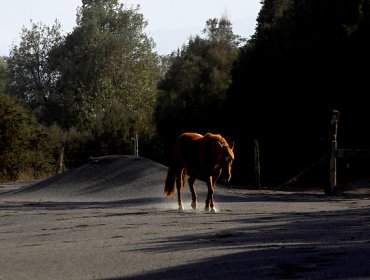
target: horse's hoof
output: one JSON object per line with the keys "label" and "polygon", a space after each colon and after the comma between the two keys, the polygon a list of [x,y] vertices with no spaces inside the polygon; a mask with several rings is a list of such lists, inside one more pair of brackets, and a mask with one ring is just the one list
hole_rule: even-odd
{"label": "horse's hoof", "polygon": [[179,206],[178,211],[181,212],[185,210],[183,206],[181,206],[183,205]]}
{"label": "horse's hoof", "polygon": [[217,208],[211,208],[210,211],[210,213],[214,213],[214,214],[219,212],[215,209]]}
{"label": "horse's hoof", "polygon": [[191,205],[192,209],[196,210],[197,208],[197,204],[196,203],[192,203]]}

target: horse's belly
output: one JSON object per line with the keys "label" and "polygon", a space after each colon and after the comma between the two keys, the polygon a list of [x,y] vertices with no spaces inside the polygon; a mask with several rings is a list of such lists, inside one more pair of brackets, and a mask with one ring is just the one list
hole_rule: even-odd
{"label": "horse's belly", "polygon": [[186,171],[186,174],[190,176],[198,177],[205,177],[210,176],[213,174],[209,172],[208,172],[203,168],[199,166],[196,167],[192,166],[187,166],[189,167],[185,167]]}
{"label": "horse's belly", "polygon": [[198,177],[199,173],[200,172],[195,171],[197,170],[187,169],[187,175],[192,176]]}
{"label": "horse's belly", "polygon": [[191,176],[195,176],[197,177],[201,172],[200,168],[198,167],[200,166],[189,165],[185,165],[186,173],[187,175]]}

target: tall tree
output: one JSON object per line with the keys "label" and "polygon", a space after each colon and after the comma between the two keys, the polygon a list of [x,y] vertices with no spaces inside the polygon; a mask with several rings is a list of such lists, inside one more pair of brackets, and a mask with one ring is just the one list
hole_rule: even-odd
{"label": "tall tree", "polygon": [[[367,65],[369,60],[368,48],[364,47],[369,40],[369,25],[366,25],[368,0],[264,0],[257,21],[256,32],[243,49],[233,71],[233,81],[229,91],[230,121],[241,120],[236,131],[248,131],[247,136],[239,135],[239,141],[244,150],[242,155],[251,155],[237,161],[243,165],[240,169],[245,174],[248,166],[252,166],[253,139],[257,137],[264,152],[265,165],[264,170],[269,183],[279,183],[293,176],[319,158],[327,151],[328,121],[332,109],[336,108],[343,112],[341,124],[341,145],[349,147],[356,143],[358,147],[367,142],[366,137],[359,137],[361,132],[359,124],[369,122],[370,118],[361,112],[364,105],[362,88],[368,88],[366,73],[360,65]],[[352,125],[343,122],[351,119]]]}
{"label": "tall tree", "polygon": [[[221,129],[219,116],[226,98],[226,92],[231,82],[230,71],[239,51],[239,46],[244,42],[241,38],[233,33],[231,23],[225,16],[220,19],[209,19],[203,32],[205,37],[197,36],[190,38],[188,44],[183,46],[182,49],[172,54],[169,59],[169,66],[165,76],[160,83],[161,94],[157,109],[158,127],[161,133],[164,137],[172,140],[178,133],[186,129],[191,129],[201,131],[212,129]],[[167,137],[169,132],[172,136]]]}
{"label": "tall tree", "polygon": [[158,56],[153,50],[154,44],[144,31],[147,24],[139,10],[139,6],[127,8],[116,0],[83,0],[77,16],[77,25],[71,34],[67,36],[65,42],[53,51],[53,60],[60,75],[58,86],[58,104],[64,105],[60,110],[65,112],[64,119],[59,121],[67,126],[74,125],[90,126],[95,118],[109,112],[114,103],[121,103],[127,115],[122,121],[126,121],[126,129],[136,133],[146,133],[153,128],[152,113],[156,99],[156,85],[158,77]]}
{"label": "tall tree", "polygon": [[60,44],[62,40],[60,23],[57,21],[50,27],[40,23],[35,23],[31,21],[31,29],[23,27],[21,34],[19,46],[14,44],[11,49],[9,58],[7,60],[7,92],[12,95],[18,96],[27,103],[30,108],[36,113],[39,119],[45,122],[45,114],[59,76],[57,71],[51,69],[49,61],[49,53],[51,49]]}
{"label": "tall tree", "polygon": [[0,57],[0,93],[3,93],[5,91],[6,77],[6,62],[4,58],[2,57]]}

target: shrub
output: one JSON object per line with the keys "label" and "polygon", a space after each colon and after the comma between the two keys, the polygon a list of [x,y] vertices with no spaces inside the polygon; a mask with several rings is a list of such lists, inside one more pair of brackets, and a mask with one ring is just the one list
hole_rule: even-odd
{"label": "shrub", "polygon": [[50,147],[48,139],[48,135],[43,127],[37,124],[32,114],[28,111],[14,98],[0,93],[0,180],[16,180],[21,177],[34,178],[39,178],[51,173],[55,162],[50,152]]}

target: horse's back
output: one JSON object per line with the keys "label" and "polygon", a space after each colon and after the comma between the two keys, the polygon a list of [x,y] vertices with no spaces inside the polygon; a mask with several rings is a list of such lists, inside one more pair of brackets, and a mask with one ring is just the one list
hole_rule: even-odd
{"label": "horse's back", "polygon": [[217,134],[208,133],[204,135],[198,133],[190,132],[185,132],[178,137],[175,144],[175,157],[178,159],[183,159],[187,162],[192,161],[191,163],[198,160],[198,161],[205,158],[209,158],[214,151],[211,149],[216,142],[221,141],[225,141],[221,135]]}
{"label": "horse's back", "polygon": [[180,135],[177,139],[175,143],[174,152],[174,160],[176,164],[186,168],[190,171],[189,169],[193,169],[198,167],[200,163],[199,164],[201,150],[200,141],[203,137],[203,135],[196,133],[191,132],[187,132]]}
{"label": "horse's back", "polygon": [[197,141],[198,140],[204,137],[203,136],[203,135],[197,133],[187,132],[182,134],[177,138],[175,145],[175,148],[179,149],[180,148],[186,148],[190,146],[196,145]]}
{"label": "horse's back", "polygon": [[204,136],[198,133],[190,132],[184,132],[186,133],[182,133],[177,139],[177,141],[183,142],[183,141],[187,142],[191,142],[193,140],[199,139],[203,137],[204,137]]}

